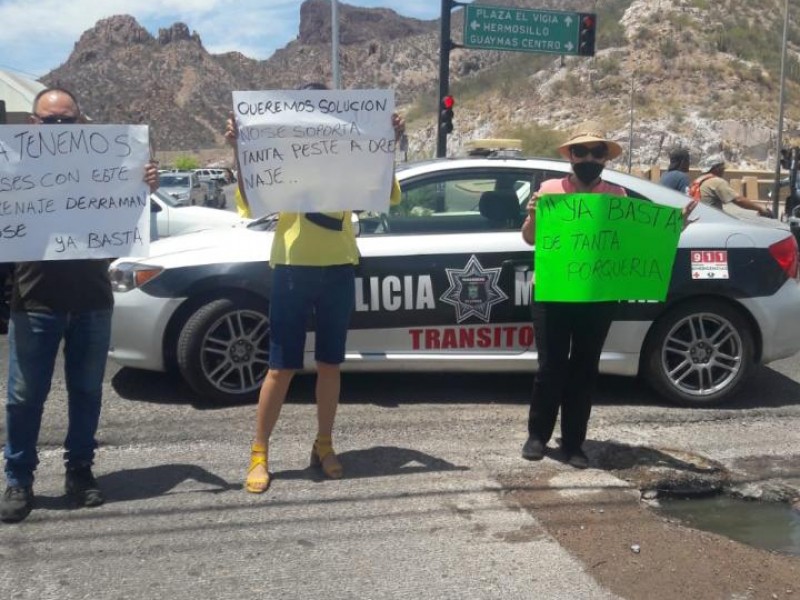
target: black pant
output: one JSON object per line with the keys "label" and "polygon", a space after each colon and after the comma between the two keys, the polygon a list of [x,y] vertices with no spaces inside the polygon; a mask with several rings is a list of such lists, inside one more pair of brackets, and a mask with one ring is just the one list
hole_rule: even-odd
{"label": "black pant", "polygon": [[530,408],[528,427],[529,435],[537,438],[546,444],[551,438],[560,406],[562,447],[568,453],[580,449],[586,437],[592,403],[591,399],[598,372],[598,364],[603,345],[615,313],[617,302],[576,303],[536,302],[532,304],[532,316],[538,355],[539,369],[535,379],[533,399]]}

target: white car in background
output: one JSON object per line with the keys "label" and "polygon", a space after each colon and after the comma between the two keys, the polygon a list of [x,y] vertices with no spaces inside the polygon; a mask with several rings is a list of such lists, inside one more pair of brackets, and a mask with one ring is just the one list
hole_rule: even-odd
{"label": "white car in background", "polygon": [[160,184],[159,189],[163,192],[175,198],[177,205],[186,206],[204,206],[207,200],[207,190],[201,183],[197,174],[192,171],[174,171],[176,172],[164,173],[159,175]]}
{"label": "white car in background", "polygon": [[236,213],[217,209],[198,206],[186,206],[179,204],[175,198],[159,189],[151,195],[151,241],[186,233],[217,228],[227,228],[247,224],[251,219],[240,218]]}

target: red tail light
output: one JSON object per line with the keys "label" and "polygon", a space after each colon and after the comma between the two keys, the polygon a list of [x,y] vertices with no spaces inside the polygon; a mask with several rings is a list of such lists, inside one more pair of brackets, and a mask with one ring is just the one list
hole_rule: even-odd
{"label": "red tail light", "polygon": [[786,274],[788,278],[798,278],[798,247],[797,242],[794,236],[789,236],[783,240],[774,244],[769,247],[770,254],[774,258],[781,268]]}

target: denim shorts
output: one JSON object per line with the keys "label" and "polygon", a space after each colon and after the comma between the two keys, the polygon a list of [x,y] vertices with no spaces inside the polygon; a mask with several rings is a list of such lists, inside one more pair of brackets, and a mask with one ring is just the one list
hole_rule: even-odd
{"label": "denim shorts", "polygon": [[330,364],[340,364],[344,361],[347,332],[355,302],[355,291],[354,287],[355,269],[352,264],[322,267],[281,265],[273,266],[270,313],[270,369],[302,369],[307,329],[313,329],[316,335],[315,352],[315,361]]}

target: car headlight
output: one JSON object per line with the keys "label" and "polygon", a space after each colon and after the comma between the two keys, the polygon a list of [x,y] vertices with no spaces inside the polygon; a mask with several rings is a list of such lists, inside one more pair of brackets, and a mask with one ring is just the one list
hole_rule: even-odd
{"label": "car headlight", "polygon": [[109,270],[110,279],[113,292],[123,293],[140,287],[157,276],[163,271],[163,267],[158,267],[137,263],[127,263],[123,262],[118,264]]}

